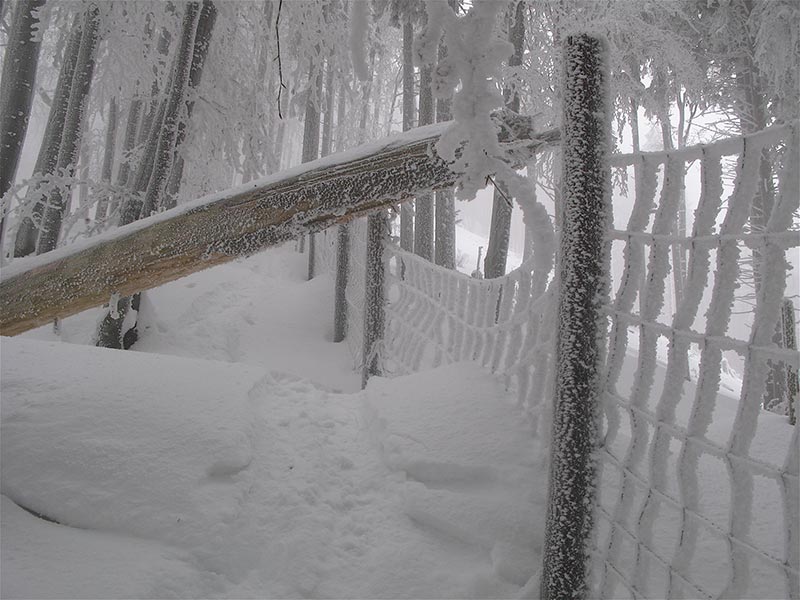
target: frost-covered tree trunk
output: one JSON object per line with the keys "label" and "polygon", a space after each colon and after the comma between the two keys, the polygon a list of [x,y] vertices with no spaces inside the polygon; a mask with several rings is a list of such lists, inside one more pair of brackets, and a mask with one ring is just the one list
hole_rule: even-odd
{"label": "frost-covered tree trunk", "polygon": [[601,306],[607,294],[609,262],[606,232],[610,217],[610,184],[608,160],[610,140],[610,113],[605,45],[601,39],[582,34],[569,36],[565,43],[563,138],[564,221],[561,236],[558,277],[560,282],[557,349],[557,372],[543,568],[540,591],[543,599],[584,598],[587,592],[588,542],[592,532],[595,485],[594,453],[598,445],[601,384],[600,371],[605,324]]}
{"label": "frost-covered tree trunk", "polygon": [[[116,138],[117,122],[117,106],[116,99],[112,97],[109,103],[106,127],[106,131],[103,161],[101,173],[101,181],[106,184],[111,183],[114,160]],[[109,201],[109,195],[105,195],[98,200],[95,217],[96,221],[101,222],[105,220],[108,211]]]}
{"label": "frost-covered tree trunk", "polygon": [[363,83],[362,92],[361,114],[359,123],[358,138],[358,144],[362,144],[366,142],[367,136],[367,122],[371,97],[372,97],[373,83],[375,71],[375,47],[370,49],[370,55],[369,76],[367,81]]}
{"label": "frost-covered tree trunk", "polygon": [[[768,123],[767,110],[768,101],[761,74],[754,60],[756,43],[750,25],[753,14],[758,8],[759,2],[751,0],[733,0],[729,8],[730,14],[737,22],[732,32],[737,38],[733,43],[733,69],[735,76],[734,111],[743,134],[751,134],[765,129]],[[768,151],[764,149],[761,158],[758,188],[751,205],[750,226],[752,232],[764,232],[775,202],[775,192],[772,174],[772,165]],[[763,402],[764,408],[780,404],[787,395],[787,372],[785,363],[769,360],[770,367]],[[753,289],[756,296],[760,288],[764,266],[764,254],[761,247],[755,246],[752,250]],[[780,325],[776,330],[773,340],[778,346],[784,346],[783,331]]]}
{"label": "frost-covered tree trunk", "polygon": [[[309,73],[308,94],[305,107],[304,130],[302,156],[302,162],[304,163],[316,160],[319,155],[320,131],[320,106],[322,94],[322,69],[312,62]],[[312,280],[315,275],[315,234],[309,234],[308,280]],[[315,57],[320,60],[319,52]]]}
{"label": "frost-covered tree trunk", "polygon": [[381,374],[380,346],[383,340],[385,321],[384,292],[385,278],[384,251],[384,243],[389,234],[389,224],[386,211],[380,210],[368,215],[367,228],[365,294],[362,388],[366,386],[367,381],[370,376]]}
{"label": "frost-covered tree trunk", "polygon": [[[55,172],[62,137],[65,127],[65,120],[69,103],[71,86],[81,42],[83,26],[83,16],[79,14],[75,16],[65,49],[43,139],[37,157],[34,169],[34,175],[44,177],[51,175]],[[30,214],[22,218],[15,237],[14,257],[22,257],[34,253],[39,233],[39,228],[44,210],[44,202],[38,197],[46,182],[30,186],[23,204],[26,210],[30,210]]]}
{"label": "frost-covered tree trunk", "polygon": [[334,112],[334,103],[335,95],[333,74],[334,76],[334,67],[329,57],[327,67],[325,85],[325,102],[324,119],[322,129],[322,136],[320,156],[326,156],[331,153],[332,147],[332,139]]}
{"label": "frost-covered tree trunk", "polygon": [[[403,121],[402,130],[406,131],[414,128],[415,116],[413,48],[413,39],[414,35],[412,21],[407,17],[403,24]],[[414,235],[414,208],[412,202],[404,202],[400,208],[400,242],[401,248],[407,251],[413,251]]]}
{"label": "frost-covered tree trunk", "polygon": [[193,58],[194,43],[201,10],[198,2],[190,2],[186,7],[183,20],[181,38],[171,80],[171,84],[162,122],[153,170],[145,195],[140,217],[150,216],[159,206],[166,192],[167,180],[174,161],[182,109],[186,101]]}
{"label": "frost-covered tree trunk", "polygon": [[[449,269],[455,269],[455,248],[456,244],[455,235],[455,210],[454,193],[452,189],[446,189],[435,192],[435,263]],[[436,122],[442,122],[449,121],[452,117],[451,109],[452,105],[452,98],[438,98],[436,106]],[[438,47],[438,61],[443,61],[446,57],[446,46],[443,41]]]}
{"label": "frost-covered tree trunk", "polygon": [[337,109],[336,128],[336,151],[339,152],[345,149],[346,145],[345,141],[346,137],[345,133],[347,90],[346,82],[342,79],[340,86]]}
{"label": "frost-covered tree trunk", "polygon": [[[420,196],[415,199],[414,240],[414,253],[430,261],[434,259],[434,218],[433,193],[429,192]],[[418,126],[428,125],[434,123],[434,104],[432,90],[432,69],[428,65],[421,67],[420,73],[419,115]]]}
{"label": "frost-covered tree trunk", "polygon": [[184,169],[184,159],[181,150],[187,134],[187,130],[193,113],[195,102],[193,92],[199,87],[211,40],[212,33],[217,17],[217,8],[211,0],[203,0],[202,7],[197,25],[189,75],[187,97],[184,102],[185,110],[179,118],[176,139],[174,145],[174,158],[167,185],[166,193],[161,199],[161,208],[166,209],[175,207]]}
{"label": "frost-covered tree trunk", "polygon": [[[191,2],[186,5],[181,28],[181,36],[170,79],[169,95],[160,108],[152,126],[143,159],[140,163],[130,199],[123,208],[119,224],[124,225],[150,214],[164,198],[169,173],[175,155],[181,106],[185,103],[194,59],[195,42],[200,20],[201,7],[199,2]],[[120,349],[129,349],[138,340],[138,314],[141,301],[141,293],[132,296],[111,300],[107,313],[98,328],[96,339],[96,346]],[[138,194],[144,190],[144,201],[138,201]]]}
{"label": "frost-covered tree trunk", "polygon": [[[31,108],[41,42],[41,35],[36,35],[39,24],[38,12],[46,0],[19,0],[14,12],[5,50],[0,85],[0,199],[4,196],[13,183],[20,157],[27,129]],[[3,246],[5,223],[5,210],[0,221],[0,250]]]}
{"label": "frost-covered tree trunk", "polygon": [[[78,55],[69,95],[69,102],[65,117],[64,126],[55,172],[72,178],[76,166],[85,111],[94,72],[96,50],[98,42],[99,12],[97,4],[91,2],[86,9]],[[38,255],[52,250],[56,247],[70,192],[70,186],[56,186],[47,198],[47,206],[43,214],[42,223],[36,249]]]}
{"label": "frost-covered tree trunk", "polygon": [[119,186],[129,186],[132,169],[132,158],[131,154],[135,148],[137,131],[141,120],[142,104],[142,99],[138,97],[132,100],[129,107],[125,132],[122,144],[122,155],[120,161],[120,165],[117,174],[117,182]]}
{"label": "frost-covered tree trunk", "polygon": [[[503,184],[498,182],[494,187],[492,216],[486,255],[484,262],[484,277],[489,278],[500,277],[505,274],[509,246],[511,223],[513,208],[511,197],[507,189]],[[524,50],[525,33],[524,14],[524,2],[518,1],[514,12],[513,19],[509,27],[509,40],[515,49],[509,59],[508,65],[513,68],[521,66]],[[506,106],[511,110],[518,113],[520,109],[520,99],[518,91],[514,88],[508,86],[505,91]]]}

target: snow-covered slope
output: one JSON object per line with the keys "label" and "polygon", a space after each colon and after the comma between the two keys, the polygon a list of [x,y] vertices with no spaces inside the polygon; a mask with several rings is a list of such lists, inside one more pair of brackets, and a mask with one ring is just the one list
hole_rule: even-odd
{"label": "snow-covered slope", "polygon": [[[304,259],[287,246],[245,261],[212,269],[151,293],[150,322],[135,353],[40,339],[54,337],[47,327],[26,338],[2,338],[2,431],[2,597],[119,597],[512,597],[521,594],[538,567],[546,481],[526,423],[503,384],[474,364],[462,364],[394,380],[374,379],[362,393],[345,347],[327,341],[330,324],[330,280],[303,281]],[[83,343],[96,315],[85,313],[62,323],[62,338]],[[16,503],[60,523],[52,523],[23,510]]]}

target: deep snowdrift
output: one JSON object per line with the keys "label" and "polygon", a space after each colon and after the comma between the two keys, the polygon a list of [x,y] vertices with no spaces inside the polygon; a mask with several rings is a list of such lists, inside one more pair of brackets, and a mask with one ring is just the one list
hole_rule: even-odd
{"label": "deep snowdrift", "polygon": [[[2,597],[512,597],[536,572],[541,535],[545,481],[527,427],[501,383],[472,364],[461,364],[396,380],[375,379],[364,393],[335,394],[296,378],[241,365],[31,340],[2,338]],[[52,524],[18,508],[11,500],[63,524]]]}

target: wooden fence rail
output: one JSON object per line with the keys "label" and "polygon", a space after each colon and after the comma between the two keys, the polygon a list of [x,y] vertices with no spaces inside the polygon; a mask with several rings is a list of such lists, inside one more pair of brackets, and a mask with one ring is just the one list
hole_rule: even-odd
{"label": "wooden fence rail", "polygon": [[[123,296],[151,288],[299,236],[405,200],[423,192],[452,185],[457,177],[431,149],[448,124],[443,122],[315,161],[239,188],[215,194],[68,247],[33,258],[18,260],[0,272],[0,335],[13,335],[104,303],[115,293]],[[560,139],[557,129],[535,134],[531,119],[503,111],[496,113],[502,142],[512,142],[519,161]]]}

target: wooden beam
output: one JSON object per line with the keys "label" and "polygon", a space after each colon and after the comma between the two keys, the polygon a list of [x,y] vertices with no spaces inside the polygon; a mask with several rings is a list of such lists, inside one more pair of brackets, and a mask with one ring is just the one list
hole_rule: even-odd
{"label": "wooden beam", "polygon": [[[114,292],[122,296],[149,289],[190,274],[259,251],[267,247],[403,201],[424,192],[453,185],[457,177],[431,149],[448,124],[444,123],[421,128],[300,166],[261,181],[202,199],[104,234],[95,238],[42,255],[13,262],[0,275],[0,335],[14,335],[107,302]],[[513,141],[515,154],[520,160],[559,140],[558,130],[534,133],[531,120],[511,113],[497,113],[501,128],[501,141]]]}

